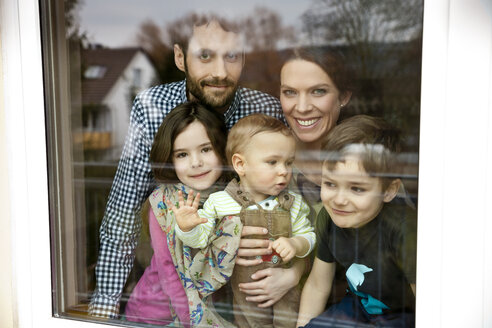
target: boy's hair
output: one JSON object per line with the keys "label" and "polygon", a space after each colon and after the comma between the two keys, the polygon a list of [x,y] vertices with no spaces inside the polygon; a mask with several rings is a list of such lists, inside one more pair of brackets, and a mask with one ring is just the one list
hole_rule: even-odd
{"label": "boy's hair", "polygon": [[363,168],[369,175],[381,178],[383,183],[383,189],[387,188],[390,182],[399,176],[397,169],[396,155],[400,150],[400,134],[398,130],[393,127],[381,118],[373,117],[365,115],[357,115],[344,120],[330,131],[322,141],[321,150],[321,154],[324,168],[325,167],[332,171],[338,162],[344,162],[347,157],[352,155],[360,159],[361,164]]}
{"label": "boy's hair", "polygon": [[155,180],[161,183],[177,181],[177,177],[174,169],[173,160],[174,141],[181,132],[192,123],[196,121],[202,123],[205,128],[214,150],[224,166],[227,163],[225,155],[225,148],[227,137],[227,129],[222,115],[213,110],[210,110],[197,102],[186,102],[174,108],[164,119],[155,136],[150,154],[150,161]]}
{"label": "boy's hair", "polygon": [[279,132],[287,136],[293,137],[293,135],[289,128],[276,118],[263,114],[253,114],[242,118],[235,124],[229,132],[226,148],[226,155],[228,163],[232,166],[232,156],[236,153],[243,153],[251,138],[256,135],[263,132],[271,132],[269,133]]}

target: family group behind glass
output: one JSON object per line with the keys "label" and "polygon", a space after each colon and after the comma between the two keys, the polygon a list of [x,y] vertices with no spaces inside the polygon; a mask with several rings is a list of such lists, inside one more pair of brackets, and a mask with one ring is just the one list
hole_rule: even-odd
{"label": "family group behind glass", "polygon": [[[332,249],[331,221],[342,233],[358,231],[370,222],[388,221],[378,217],[385,204],[393,201],[399,180],[386,186],[356,154],[340,160],[320,175],[320,156],[325,150],[323,142],[336,136],[326,135],[336,125],[341,108],[349,102],[352,92],[349,76],[337,56],[299,49],[289,54],[281,71],[280,102],[272,96],[237,86],[244,62],[243,51],[238,34],[219,19],[196,23],[191,38],[175,45],[175,65],[186,74],[186,80],[154,87],[139,94],[134,102],[129,132],[100,231],[101,246],[96,271],[97,286],[90,307],[91,315],[117,318],[123,287],[133,264],[133,256],[141,226],[137,212],[144,201],[142,213],[147,219],[154,253],[150,264],[137,284],[126,307],[126,320],[160,324],[175,322],[184,325],[228,326],[234,324],[242,327],[287,326],[295,327],[298,313],[300,326],[324,311],[330,291],[336,261],[345,267],[349,260]],[[401,308],[381,298],[381,286],[365,292],[364,273],[380,269],[358,263],[363,278],[354,287],[348,274],[349,292],[343,301],[351,300],[359,305],[357,313],[339,311],[323,315],[369,322],[374,318],[403,313],[411,318],[411,308]],[[230,323],[215,312],[211,295],[230,280],[233,293],[234,322]],[[401,267],[397,255],[388,251],[376,261],[391,261],[398,272],[384,271],[400,277],[399,283],[410,286],[415,283],[415,266]],[[366,186],[347,187],[347,182],[326,182],[326,171],[367,177]],[[398,244],[408,233],[391,233],[390,247],[402,252],[409,249]],[[355,140],[351,143],[376,144],[385,147],[384,140],[369,138],[374,131],[367,132],[369,139]],[[368,312],[364,304],[369,299],[381,302],[380,312]],[[343,244],[347,251],[362,243],[358,237]],[[300,292],[302,274],[309,275],[301,299]],[[321,245],[315,252],[316,239],[313,229],[317,225]],[[230,181],[230,170],[224,170],[228,163],[238,179]],[[375,234],[366,236],[376,238],[387,230],[373,229]],[[363,197],[371,199],[369,208],[360,204]],[[154,179],[160,184],[148,197]],[[355,251],[353,261],[365,258]],[[310,305],[311,299],[318,299],[317,308]],[[386,190],[391,187],[391,197],[386,198]],[[271,225],[283,222],[276,231]],[[284,116],[290,129],[283,126]],[[333,200],[345,197],[342,203]],[[359,224],[351,223],[352,216]],[[387,323],[396,322],[384,317]],[[370,156],[384,155],[384,151]],[[303,259],[310,253],[317,255]],[[410,258],[416,254],[405,253]],[[314,287],[313,298],[309,294]]]}

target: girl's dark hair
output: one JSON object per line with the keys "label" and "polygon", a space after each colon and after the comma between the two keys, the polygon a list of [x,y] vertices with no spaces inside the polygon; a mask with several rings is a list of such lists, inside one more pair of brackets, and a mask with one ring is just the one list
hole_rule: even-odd
{"label": "girl's dark hair", "polygon": [[294,48],[287,51],[286,58],[284,65],[293,60],[303,60],[314,63],[323,69],[328,75],[340,92],[342,94],[354,91],[354,75],[350,67],[346,63],[347,60],[341,52],[318,47],[302,47],[300,48]]}
{"label": "girl's dark hair", "polygon": [[154,138],[150,154],[150,160],[152,171],[157,182],[163,183],[170,182],[174,182],[178,180],[174,169],[173,160],[173,148],[175,139],[187,126],[196,121],[202,123],[205,128],[212,145],[214,151],[221,161],[222,165],[226,165],[225,149],[227,140],[227,129],[222,115],[211,109],[209,109],[197,102],[186,102],[176,107],[165,117]]}

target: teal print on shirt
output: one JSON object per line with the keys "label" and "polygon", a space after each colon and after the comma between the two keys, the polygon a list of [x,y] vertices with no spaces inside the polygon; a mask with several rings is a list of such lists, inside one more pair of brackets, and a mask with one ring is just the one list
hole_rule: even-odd
{"label": "teal print on shirt", "polygon": [[382,314],[384,309],[390,309],[382,302],[368,294],[358,291],[358,287],[363,285],[364,279],[364,274],[374,270],[362,264],[353,263],[346,271],[346,275],[349,287],[352,292],[361,298],[361,302],[365,309],[369,314]]}

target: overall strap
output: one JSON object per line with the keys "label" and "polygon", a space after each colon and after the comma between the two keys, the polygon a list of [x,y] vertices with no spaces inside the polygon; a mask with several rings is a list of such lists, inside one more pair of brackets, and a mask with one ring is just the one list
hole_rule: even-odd
{"label": "overall strap", "polygon": [[[245,192],[240,189],[239,184],[235,178],[226,186],[225,190],[234,200],[240,204],[243,209],[244,209],[252,205],[256,205],[260,210],[261,208],[253,199],[249,193]],[[278,196],[279,207],[280,207],[290,212],[290,209],[293,204],[295,197],[288,192],[289,191],[283,190]]]}
{"label": "overall strap", "polygon": [[295,197],[288,192],[289,191],[283,190],[278,196],[279,207],[283,208],[288,211],[290,211],[291,206],[292,207]]}
{"label": "overall strap", "polygon": [[259,208],[261,208],[253,199],[250,194],[240,189],[239,184],[236,179],[231,180],[225,189],[225,190],[240,206],[241,204],[242,209],[246,209],[248,207],[252,205],[255,205]]}

